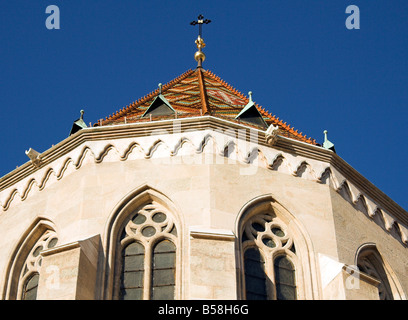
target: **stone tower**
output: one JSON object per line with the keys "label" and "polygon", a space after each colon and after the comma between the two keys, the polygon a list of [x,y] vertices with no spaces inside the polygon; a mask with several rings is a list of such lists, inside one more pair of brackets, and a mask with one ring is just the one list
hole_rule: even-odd
{"label": "stone tower", "polygon": [[321,145],[255,103],[251,92],[246,96],[203,67],[205,42],[200,35],[197,41],[196,66],[120,110],[88,127],[81,118],[75,122],[69,137],[42,153],[28,150],[30,161],[0,179],[0,284],[2,299],[302,299],[405,299],[408,286],[407,266],[408,216],[406,212],[335,153],[333,144],[326,139]]}

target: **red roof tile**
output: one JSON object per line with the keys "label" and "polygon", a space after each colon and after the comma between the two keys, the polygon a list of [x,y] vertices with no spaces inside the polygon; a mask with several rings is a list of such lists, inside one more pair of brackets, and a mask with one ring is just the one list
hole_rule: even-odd
{"label": "red roof tile", "polygon": [[[234,121],[236,117],[249,101],[247,97],[210,71],[198,68],[194,70],[189,70],[173,80],[162,86],[162,94],[176,112],[178,118],[185,117],[205,115],[210,115]],[[142,116],[160,92],[159,88],[154,91],[141,98],[102,120],[93,126],[104,125],[111,125],[136,122],[143,122],[151,119],[142,119]],[[268,125],[272,124],[279,127],[278,134],[284,136],[308,143],[312,144],[316,144],[315,140],[307,137],[290,126],[277,117],[271,114],[261,106],[254,104]],[[167,118],[166,117],[152,117],[153,121],[159,118]]]}

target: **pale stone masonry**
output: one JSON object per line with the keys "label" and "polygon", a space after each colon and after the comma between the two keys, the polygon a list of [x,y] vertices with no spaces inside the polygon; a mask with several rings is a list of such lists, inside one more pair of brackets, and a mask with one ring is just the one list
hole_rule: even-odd
{"label": "pale stone masonry", "polygon": [[[280,284],[274,260],[283,255],[289,258],[293,266],[296,299],[405,299],[408,286],[407,213],[333,152],[321,147],[278,135],[268,141],[265,131],[211,116],[189,118],[84,128],[43,153],[39,168],[29,162],[0,179],[0,286],[3,299],[23,299],[30,273],[39,273],[36,299],[114,299],[122,297],[123,260],[121,251],[124,241],[131,238],[145,244],[144,268],[134,272],[143,272],[142,296],[147,299],[155,289],[149,286],[155,281],[155,263],[146,261],[156,253],[147,250],[149,242],[171,239],[176,248],[172,266],[166,269],[173,271],[174,286],[174,299],[244,299],[249,295],[250,277],[245,274],[245,251],[259,246],[263,259],[266,283],[266,297],[273,299],[279,297]],[[146,203],[160,209],[174,224],[176,231],[164,230],[145,208],[146,222],[129,221]],[[48,231],[59,240],[55,245],[50,243],[51,236],[42,236]],[[145,223],[155,235],[144,233]],[[257,221],[263,227],[258,230],[252,221]],[[134,231],[139,223],[141,231]]]}

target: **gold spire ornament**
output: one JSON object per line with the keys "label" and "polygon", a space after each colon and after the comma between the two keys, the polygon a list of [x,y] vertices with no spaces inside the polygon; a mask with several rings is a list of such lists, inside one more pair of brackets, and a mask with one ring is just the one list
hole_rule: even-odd
{"label": "gold spire ornament", "polygon": [[205,44],[203,38],[199,35],[197,39],[195,42],[197,46],[198,51],[195,53],[194,57],[195,59],[198,63],[201,68],[202,61],[203,62],[204,61],[206,57],[202,50],[205,46]]}
{"label": "gold spire ornament", "polygon": [[198,50],[195,54],[194,57],[197,62],[198,62],[198,66],[196,67],[202,67],[202,63],[205,59],[206,57],[202,50],[205,46],[204,40],[202,37],[202,24],[207,24],[211,22],[211,20],[205,19],[205,21],[203,15],[199,15],[197,21],[194,21],[190,23],[190,24],[194,26],[198,24],[199,26],[199,34],[197,40],[195,40],[196,45]]}

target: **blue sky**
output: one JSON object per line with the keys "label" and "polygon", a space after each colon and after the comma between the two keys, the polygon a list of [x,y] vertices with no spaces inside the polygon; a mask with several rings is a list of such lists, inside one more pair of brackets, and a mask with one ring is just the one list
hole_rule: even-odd
{"label": "blue sky", "polygon": [[[197,65],[193,57],[198,29],[188,24],[200,14],[213,21],[202,29],[206,44],[204,68],[212,71],[244,94],[251,90],[256,102],[300,131],[322,143],[325,128],[341,157],[402,207],[408,210],[406,161],[408,154],[406,141],[408,62],[408,0],[347,0],[191,1],[69,0],[16,0],[0,2],[0,105],[1,109],[0,144],[0,177],[28,161],[24,151],[30,148],[42,152],[66,138],[81,109],[85,110],[84,121],[94,123],[154,90],[159,82],[165,83]],[[44,12],[48,5],[57,5],[60,10],[60,30],[48,30],[44,24],[49,15]],[[345,25],[348,5],[357,5],[360,10],[360,30],[348,30]]]}

